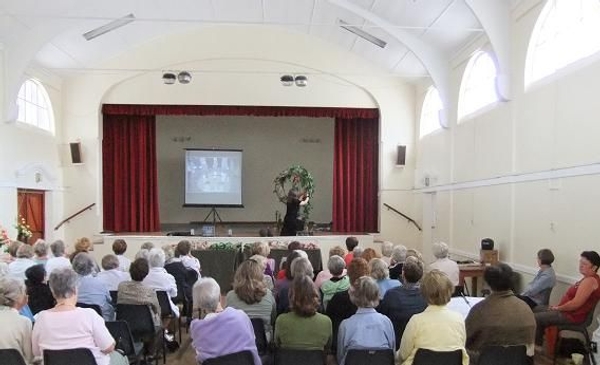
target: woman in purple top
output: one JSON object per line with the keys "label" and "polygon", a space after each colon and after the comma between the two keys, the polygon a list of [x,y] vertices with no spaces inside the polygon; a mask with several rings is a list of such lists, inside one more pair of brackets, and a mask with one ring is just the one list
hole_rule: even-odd
{"label": "woman in purple top", "polygon": [[242,311],[228,307],[224,311],[220,303],[220,288],[217,282],[211,278],[200,278],[193,287],[193,296],[194,310],[200,309],[201,319],[193,319],[190,328],[190,336],[192,340],[192,344],[196,352],[196,359],[200,362],[213,358],[243,351],[251,351],[255,365],[262,365],[256,346],[253,327],[247,315]]}

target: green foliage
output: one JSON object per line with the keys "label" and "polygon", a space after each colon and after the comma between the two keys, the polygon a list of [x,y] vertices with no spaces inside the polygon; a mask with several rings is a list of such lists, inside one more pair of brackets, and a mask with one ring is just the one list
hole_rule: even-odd
{"label": "green foliage", "polygon": [[315,186],[313,176],[302,166],[298,165],[294,165],[289,168],[279,173],[273,181],[274,187],[273,193],[278,197],[279,201],[285,204],[287,201],[287,194],[290,189],[295,189],[306,192],[310,198],[308,204],[305,204],[302,215],[307,221],[312,210],[312,199],[314,195]]}

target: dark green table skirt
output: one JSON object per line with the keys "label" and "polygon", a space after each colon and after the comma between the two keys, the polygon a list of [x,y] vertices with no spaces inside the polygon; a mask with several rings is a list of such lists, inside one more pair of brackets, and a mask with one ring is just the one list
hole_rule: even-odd
{"label": "dark green table skirt", "polygon": [[195,250],[191,252],[193,256],[199,259],[201,266],[201,275],[204,277],[212,277],[217,281],[223,294],[227,293],[232,287],[234,273],[241,259],[239,250]]}

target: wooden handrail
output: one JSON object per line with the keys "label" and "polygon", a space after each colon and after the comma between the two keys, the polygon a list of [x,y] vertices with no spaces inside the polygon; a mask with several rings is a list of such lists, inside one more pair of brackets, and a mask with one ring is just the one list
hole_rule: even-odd
{"label": "wooden handrail", "polygon": [[54,230],[58,230],[62,225],[68,222],[75,217],[79,215],[85,211],[91,209],[94,205],[95,207],[96,203],[93,203],[82,209],[70,216],[61,221],[54,229]]}
{"label": "wooden handrail", "polygon": [[416,226],[419,231],[423,231],[422,230],[418,223],[413,219],[406,215],[389,205],[385,203],[382,204],[388,209],[398,214],[412,223]]}

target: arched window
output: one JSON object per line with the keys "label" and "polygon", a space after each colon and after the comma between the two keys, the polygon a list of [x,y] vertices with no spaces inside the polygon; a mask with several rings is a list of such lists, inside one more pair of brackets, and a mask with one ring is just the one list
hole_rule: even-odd
{"label": "arched window", "polygon": [[17,99],[18,113],[18,121],[31,125],[50,132],[54,134],[54,122],[52,109],[48,95],[44,87],[38,82],[32,79],[27,79],[22,85],[19,91]]}
{"label": "arched window", "polygon": [[440,117],[440,112],[443,107],[437,88],[430,86],[424,99],[424,100],[421,112],[420,125],[420,138],[421,138],[441,128]]}
{"label": "arched window", "polygon": [[532,83],[554,73],[558,70],[574,62],[600,51],[600,2],[596,0],[549,0],[543,9],[533,31],[528,50],[526,64],[525,85],[528,86]]}
{"label": "arched window", "polygon": [[497,71],[494,61],[487,52],[478,51],[470,60],[465,70],[461,84],[458,111],[458,116],[459,120],[463,117],[497,101],[498,99],[495,84]]}

